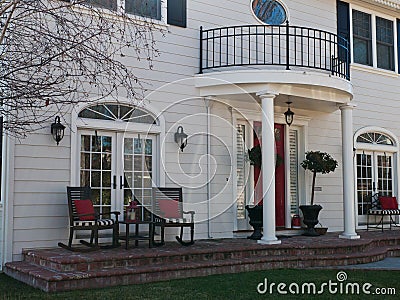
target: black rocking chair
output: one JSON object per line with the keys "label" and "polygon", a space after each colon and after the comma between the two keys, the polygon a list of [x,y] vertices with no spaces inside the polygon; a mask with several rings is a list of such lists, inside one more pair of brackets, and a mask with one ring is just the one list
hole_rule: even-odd
{"label": "black rocking chair", "polygon": [[[69,214],[69,238],[68,245],[61,242],[57,244],[61,247],[71,251],[82,252],[92,251],[101,248],[112,248],[120,246],[118,239],[119,230],[118,217],[121,212],[97,213],[95,212],[91,198],[91,187],[67,187]],[[88,247],[89,248],[73,247],[72,244],[74,232],[81,230],[91,230],[90,241],[80,240],[80,243]],[[104,229],[112,229],[113,231],[112,244],[105,246],[99,246],[98,241],[99,236],[98,232]],[[111,214],[115,216],[115,219],[111,218]],[[110,218],[100,218],[103,216],[107,216]]]}
{"label": "black rocking chair", "polygon": [[[182,246],[189,246],[194,244],[194,211],[183,211],[182,198],[182,188],[159,188],[155,187],[153,190],[153,218],[154,226],[161,228],[161,243],[153,243],[157,246],[163,245],[165,243],[164,239],[165,229],[167,227],[180,227],[180,235],[175,237]],[[185,242],[183,239],[184,227],[190,228],[190,240]],[[190,220],[183,217],[184,213],[190,215]]]}

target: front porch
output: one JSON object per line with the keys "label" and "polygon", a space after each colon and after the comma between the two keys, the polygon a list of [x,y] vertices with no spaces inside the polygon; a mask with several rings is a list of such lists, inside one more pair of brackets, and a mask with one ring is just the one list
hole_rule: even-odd
{"label": "front porch", "polygon": [[279,237],[281,244],[275,245],[263,245],[249,239],[228,239],[200,240],[190,247],[183,247],[175,242],[168,243],[163,247],[149,249],[146,243],[142,243],[136,248],[126,250],[122,247],[117,249],[101,250],[89,253],[75,253],[60,248],[50,249],[35,249],[23,251],[24,261],[8,263],[5,267],[5,272],[10,276],[42,290],[50,292],[135,284],[217,274],[242,272],[283,268],[298,268],[333,267],[374,262],[392,256],[400,256],[400,229],[389,231],[360,232],[361,239],[356,240],[340,239],[337,233],[330,233],[326,235],[312,238],[300,236],[288,237]]}

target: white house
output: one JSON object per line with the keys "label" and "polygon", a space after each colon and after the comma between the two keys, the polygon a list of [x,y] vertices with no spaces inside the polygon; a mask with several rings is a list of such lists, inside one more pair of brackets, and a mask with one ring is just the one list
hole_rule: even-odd
{"label": "white house", "polygon": [[[68,212],[65,186],[91,185],[98,208],[102,210],[122,210],[134,193],[144,206],[151,205],[151,186],[183,186],[185,206],[196,211],[195,239],[234,238],[238,231],[250,229],[244,206],[258,201],[264,195],[264,234],[261,243],[279,243],[275,233],[278,228],[290,228],[292,215],[297,214],[299,205],[308,203],[310,198],[311,174],[299,167],[307,150],[318,150],[330,153],[340,164],[336,172],[317,177],[316,202],[324,207],[320,214],[321,223],[345,238],[358,238],[356,230],[365,228],[365,206],[368,194],[377,191],[396,196],[399,188],[400,78],[400,0],[219,0],[147,0],[158,9],[147,15],[169,32],[156,38],[161,55],[155,62],[153,70],[141,69],[135,60],[129,62],[151,86],[144,105],[133,110],[125,99],[104,101],[94,106],[75,106],[65,118],[68,123],[64,138],[57,147],[50,133],[50,127],[36,132],[21,140],[3,137],[2,150],[0,220],[0,251],[1,263],[20,259],[22,248],[56,247],[58,242],[68,239]],[[257,144],[262,139],[263,170],[262,175],[247,161],[247,149]],[[182,153],[173,138],[179,125],[189,135],[187,144]],[[284,113],[288,110],[288,103],[295,114],[291,127],[286,124]],[[274,172],[275,152],[281,157],[283,163]],[[97,1],[109,5],[110,1]]]}

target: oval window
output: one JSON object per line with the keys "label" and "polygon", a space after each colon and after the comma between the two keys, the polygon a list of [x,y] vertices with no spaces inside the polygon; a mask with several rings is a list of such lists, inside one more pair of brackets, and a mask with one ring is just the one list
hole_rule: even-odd
{"label": "oval window", "polygon": [[285,9],[283,5],[279,1],[273,0],[254,0],[252,3],[252,10],[255,15],[260,21],[269,25],[280,25],[284,23],[287,19],[287,14]]}

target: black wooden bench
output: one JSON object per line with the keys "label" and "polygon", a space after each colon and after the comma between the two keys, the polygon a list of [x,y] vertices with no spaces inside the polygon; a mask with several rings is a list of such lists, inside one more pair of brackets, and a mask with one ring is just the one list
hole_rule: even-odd
{"label": "black wooden bench", "polygon": [[[369,197],[372,199],[369,202],[367,212],[367,232],[371,228],[384,230],[385,218],[387,216],[390,231],[392,228],[392,226],[398,226],[394,217],[400,215],[400,210],[397,202],[396,197],[380,196],[378,192]],[[371,225],[370,221],[371,216],[375,218],[375,222]],[[379,222],[377,222],[377,218],[379,218]]]}

